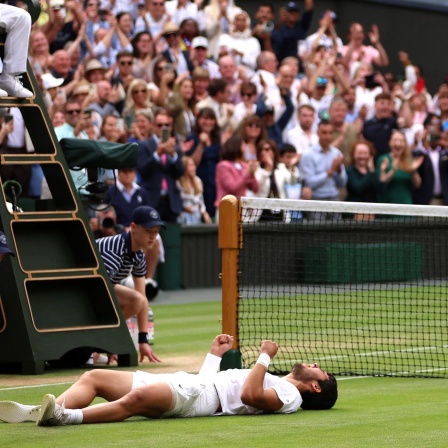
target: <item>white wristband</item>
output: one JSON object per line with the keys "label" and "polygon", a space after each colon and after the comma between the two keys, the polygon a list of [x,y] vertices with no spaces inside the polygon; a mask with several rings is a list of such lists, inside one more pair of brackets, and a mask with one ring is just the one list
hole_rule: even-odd
{"label": "white wristband", "polygon": [[257,364],[261,364],[268,369],[270,362],[271,359],[269,355],[265,353],[261,353],[263,354],[260,354],[258,360],[257,359]]}

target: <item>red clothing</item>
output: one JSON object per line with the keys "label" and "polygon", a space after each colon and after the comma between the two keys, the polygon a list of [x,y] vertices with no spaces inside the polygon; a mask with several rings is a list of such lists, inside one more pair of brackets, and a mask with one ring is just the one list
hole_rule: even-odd
{"label": "red clothing", "polygon": [[[248,189],[254,192],[258,192],[259,186],[257,180],[248,173],[248,165],[246,162],[236,163],[225,160],[218,163],[216,169],[216,183],[217,195],[215,203],[215,206],[218,207],[220,202],[223,197],[229,194],[239,197],[244,196],[247,189]],[[237,169],[239,165],[242,169]]]}

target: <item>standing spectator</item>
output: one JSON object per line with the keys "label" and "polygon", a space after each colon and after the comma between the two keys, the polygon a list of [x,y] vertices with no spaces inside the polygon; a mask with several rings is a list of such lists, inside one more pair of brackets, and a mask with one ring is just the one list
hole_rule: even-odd
{"label": "standing spectator", "polygon": [[256,23],[252,30],[252,35],[259,41],[260,47],[262,51],[273,51],[271,38],[274,27],[274,19],[275,17],[273,4],[264,2],[259,4],[255,15]]}
{"label": "standing spectator", "polygon": [[97,101],[90,104],[89,109],[98,113],[103,120],[107,115],[114,115],[118,117],[119,115],[114,105],[109,101],[110,99],[112,89],[111,82],[104,80],[97,83]]}
{"label": "standing spectator", "polygon": [[367,120],[364,124],[363,131],[364,138],[373,143],[376,153],[376,158],[389,152],[390,150],[389,143],[393,130],[399,128],[397,118],[393,114],[393,107],[391,95],[387,93],[381,93],[375,97],[375,115],[371,120]]}
{"label": "standing spectator", "polygon": [[334,49],[335,52],[339,52],[343,45],[342,40],[338,37],[335,28],[335,24],[339,21],[335,11],[327,10],[322,15],[319,21],[319,28],[317,32],[312,34],[306,38],[306,48],[308,55],[312,53],[313,46],[318,46],[323,47],[327,50]]}
{"label": "standing spectator", "polygon": [[197,21],[191,18],[189,18],[182,21],[179,26],[181,38],[183,42],[183,44],[187,50],[191,50],[192,40],[200,35],[199,29]]}
{"label": "standing spectator", "polygon": [[139,16],[136,20],[135,27],[135,32],[148,31],[150,32],[156,44],[157,45],[162,35],[162,29],[164,25],[169,19],[168,15],[165,8],[165,0],[146,0],[147,12],[143,9],[140,10]]}
{"label": "standing spectator", "polygon": [[348,166],[351,158],[350,151],[354,143],[360,138],[363,124],[361,120],[357,119],[354,124],[351,124],[346,121],[347,106],[344,100],[340,96],[333,99],[330,105],[329,112],[329,120],[333,127],[333,140],[332,145],[341,150],[341,151],[344,156],[344,165]]}
{"label": "standing spectator", "polygon": [[189,0],[170,0],[165,3],[166,11],[170,16],[172,21],[180,27],[182,22],[187,19],[194,19],[198,24],[199,28],[201,32],[205,30],[205,18],[203,10],[199,9],[197,3]]}
{"label": "standing spectator", "polygon": [[262,120],[259,116],[253,115],[247,117],[242,121],[238,131],[238,135],[243,141],[243,152],[245,161],[253,160],[257,160],[257,147],[260,141],[266,140],[267,136],[266,130]]}
{"label": "standing spectator", "polygon": [[303,176],[305,184],[313,190],[313,198],[317,200],[324,200],[335,201],[340,199],[340,195],[339,188],[345,187],[347,179],[347,175],[343,163],[343,156],[340,150],[331,145],[333,138],[333,126],[327,121],[320,121],[317,132],[319,140],[317,145],[303,153],[300,163],[300,170]]}
{"label": "standing spectator", "polygon": [[386,51],[380,41],[380,35],[378,25],[372,25],[370,33],[368,35],[372,45],[368,46],[364,45],[365,35],[363,26],[359,23],[352,23],[349,30],[349,43],[341,48],[340,51],[343,57],[342,63],[348,68],[347,75],[350,75],[356,68],[356,64],[364,62],[370,64],[374,64],[381,67],[385,67],[389,65],[389,59]]}
{"label": "standing spectator", "polygon": [[[136,78],[143,78],[147,82],[151,81],[150,74],[150,64],[153,58],[156,56],[154,42],[152,37],[149,31],[141,31],[135,35],[131,42],[133,49],[133,56],[132,75]],[[118,54],[117,56],[117,62],[118,60]]]}
{"label": "standing spectator", "polygon": [[231,23],[235,15],[241,11],[241,8],[237,7],[232,0],[210,0],[210,4],[204,8],[205,22],[205,34],[209,41],[209,48],[210,54],[214,55],[216,52],[218,39],[223,34],[229,32]]}
{"label": "standing spectator", "polygon": [[171,94],[176,76],[173,65],[169,66],[167,60],[161,55],[157,55],[150,64],[150,77],[152,81],[148,85],[149,95],[150,101],[158,106],[163,107]]}
{"label": "standing spectator", "polygon": [[126,50],[123,50],[117,53],[116,58],[117,73],[112,77],[111,82],[113,86],[121,86],[120,90],[127,91],[129,85],[134,78],[134,76],[132,72],[134,61],[132,53]]}
{"label": "standing spectator", "polygon": [[232,104],[228,103],[228,99],[230,95],[230,89],[227,82],[221,79],[213,79],[210,83],[208,90],[209,96],[196,104],[196,108],[198,111],[205,107],[209,107],[215,112],[218,124],[221,129],[223,129],[229,125],[231,117],[232,117],[234,108]]}
{"label": "standing spectator", "polygon": [[174,119],[174,132],[182,138],[184,138],[193,131],[194,124],[196,119],[194,114],[195,108],[194,87],[192,79],[188,77],[184,77],[179,80],[179,78],[174,90],[174,94],[168,99],[167,107]]}
{"label": "standing spectator", "polygon": [[179,26],[172,22],[166,22],[163,27],[162,33],[167,43],[167,47],[162,54],[166,61],[172,64],[175,71],[178,75],[188,72],[192,72],[194,67],[190,59],[189,51],[182,49]]}
{"label": "standing spectator", "polygon": [[83,6],[84,8],[84,12],[86,17],[85,21],[86,25],[86,34],[87,38],[91,44],[94,44],[94,36],[97,29],[101,28],[105,29],[109,29],[109,25],[106,19],[106,15],[102,14],[100,16],[100,0],[84,0]]}
{"label": "standing spectator", "polygon": [[[154,134],[146,140],[140,143],[138,149],[138,172],[140,176],[140,184],[146,191],[148,196],[149,204],[158,210],[164,221],[173,223],[177,222],[177,218],[182,209],[182,202],[179,189],[175,182],[183,173],[183,168],[180,148],[176,145],[176,140],[172,135],[173,120],[166,110],[160,109],[155,113],[154,124]],[[169,136],[164,133],[168,130]]]}
{"label": "standing spectator", "polygon": [[240,11],[235,15],[231,28],[228,33],[221,34],[218,40],[215,55],[215,59],[228,54],[232,54],[235,58],[238,65],[243,65],[247,67],[253,72],[256,68],[256,60],[261,51],[260,45],[257,39],[251,35],[250,20],[249,15],[244,11]]}
{"label": "standing spectator", "polygon": [[298,45],[298,41],[304,40],[311,24],[314,8],[314,0],[305,0],[305,10],[301,18],[300,14],[300,9],[297,3],[292,1],[287,3],[285,7],[281,8],[279,14],[279,27],[272,32],[272,46],[279,62],[288,56],[297,56]]}
{"label": "standing spectator", "polygon": [[376,188],[375,166],[374,159],[375,151],[373,145],[369,142],[359,140],[352,145],[350,152],[350,164],[347,168],[347,194],[346,201],[353,202],[376,202],[377,193]]}
{"label": "standing spectator", "polygon": [[200,67],[196,67],[193,71],[192,75],[192,79],[194,88],[194,96],[196,104],[201,101],[206,99],[208,96],[208,90],[210,83],[210,75],[209,71]]}
{"label": "standing spectator", "polygon": [[203,194],[203,185],[201,179],[196,174],[196,165],[192,158],[187,156],[183,156],[182,160],[184,167],[184,173],[178,181],[179,188],[180,188],[183,206],[183,210],[179,216],[178,221],[180,224],[195,225],[199,224],[203,222],[208,224],[213,223],[206,209]]}
{"label": "standing spectator", "polygon": [[256,110],[257,92],[256,87],[253,83],[249,82],[243,82],[241,85],[241,100],[235,107],[232,119],[232,128],[237,129],[239,125],[245,118],[255,114]]}
{"label": "standing spectator", "polygon": [[66,50],[57,50],[53,55],[51,66],[51,74],[56,78],[63,78],[62,86],[64,86],[67,94],[68,95],[76,82],[74,76],[74,71],[71,67],[70,62],[70,56]]}
{"label": "standing spectator", "polygon": [[412,204],[412,188],[418,189],[421,185],[422,180],[417,170],[422,165],[424,158],[423,156],[413,159],[411,155],[411,151],[406,141],[405,135],[401,131],[393,130],[389,143],[390,149],[390,153],[383,154],[378,159],[376,165],[376,172],[379,184],[378,189],[378,202],[383,203],[408,204]]}
{"label": "standing spectator", "polygon": [[413,152],[413,157],[417,159],[423,157],[422,163],[418,169],[418,173],[421,178],[421,185],[417,188],[413,187],[413,201],[415,204],[432,205],[448,205],[448,151],[446,143],[443,138],[442,127],[442,122],[439,116],[429,113],[424,123],[424,130],[420,134],[419,142]]}
{"label": "standing spectator", "polygon": [[264,84],[266,84],[267,88],[266,94],[269,96],[271,90],[277,91],[276,74],[277,73],[278,61],[276,56],[273,52],[267,51],[262,51],[259,55],[257,59],[257,69],[253,76],[249,79],[257,86],[257,90],[258,94],[263,93],[264,89]]}
{"label": "standing spectator", "polygon": [[53,58],[49,50],[49,43],[47,38],[45,34],[40,30],[36,30],[31,33],[30,39],[29,52],[29,61],[33,71],[35,74],[44,73],[48,72],[52,66],[52,62]]}
{"label": "standing spectator", "polygon": [[130,136],[128,140],[130,142],[140,142],[145,140],[149,138],[152,134],[152,130],[153,114],[151,109],[142,109],[136,111],[135,115],[135,119],[133,123],[130,128]]}
{"label": "standing spectator", "polygon": [[240,71],[236,64],[234,56],[229,54],[219,58],[218,64],[219,66],[219,76],[217,76],[227,82],[230,89],[230,95],[228,99],[228,102],[235,105],[239,104],[241,100],[240,89],[242,81],[239,76]]}
{"label": "standing spectator", "polygon": [[216,197],[216,184],[215,175],[221,149],[221,140],[220,129],[214,111],[210,108],[202,108],[197,115],[193,134],[187,139],[193,139],[194,143],[193,148],[186,153],[193,159],[197,167],[197,174],[203,183],[204,189],[204,199],[207,212],[211,217],[215,217],[215,208],[214,204]]}
{"label": "standing spectator", "polygon": [[221,159],[216,168],[216,185],[217,191],[215,203],[215,207],[218,207],[220,202],[223,197],[229,194],[239,197],[244,196],[248,189],[255,193],[259,191],[259,186],[255,177],[255,173],[259,165],[257,161],[246,162],[244,158],[243,149],[243,142],[241,138],[237,137],[232,137],[224,143],[221,154]]}
{"label": "standing spectator", "polygon": [[311,105],[305,104],[298,108],[298,125],[289,131],[287,132],[285,142],[294,146],[298,154],[301,155],[307,150],[314,146],[318,143],[318,138],[317,134],[314,130],[315,114],[315,110]]}

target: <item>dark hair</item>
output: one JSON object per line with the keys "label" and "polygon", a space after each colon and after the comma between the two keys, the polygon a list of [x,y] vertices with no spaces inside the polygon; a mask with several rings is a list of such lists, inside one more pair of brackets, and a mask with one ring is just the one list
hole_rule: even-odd
{"label": "dark hair", "polygon": [[[149,36],[151,40],[152,54],[151,56],[154,57],[155,55],[154,42],[152,36],[150,32],[146,30],[138,32],[131,41],[131,44],[133,48],[133,56],[136,58],[140,58],[140,52],[138,49],[137,45],[139,42],[140,38],[144,35],[145,35]],[[117,60],[118,58],[118,54],[122,53],[120,51],[117,55]]]}
{"label": "dark hair", "polygon": [[327,119],[322,119],[318,124],[318,128],[319,128],[324,125],[332,125],[330,121]]}
{"label": "dark hair", "polygon": [[297,154],[297,150],[296,149],[293,145],[286,143],[284,143],[280,149],[279,152],[280,156],[282,156],[287,153],[292,153]]}
{"label": "dark hair", "polygon": [[[423,123],[424,128],[425,127],[429,125],[432,125],[437,124],[439,127],[441,131],[442,129],[442,125],[441,118],[439,115],[432,113],[428,113],[428,114]],[[437,123],[434,123],[435,120],[437,120]]]}
{"label": "dark hair", "polygon": [[258,4],[258,9],[262,7],[265,7],[270,8],[270,9],[273,15],[275,12],[274,7],[272,3],[268,2],[263,2]]}
{"label": "dark hair", "polygon": [[126,50],[120,50],[116,55],[116,60],[118,61],[123,57],[132,57],[133,55],[130,51]]}
{"label": "dark hair", "polygon": [[245,81],[241,83],[240,88],[241,96],[243,93],[244,92],[252,92],[250,93],[255,94],[257,93],[257,89],[255,84],[249,81]]}
{"label": "dark hair", "polygon": [[236,160],[243,157],[242,147],[243,141],[241,137],[233,136],[227,140],[222,146],[221,153],[221,160],[235,161]]}
{"label": "dark hair", "polygon": [[220,92],[224,92],[228,84],[228,82],[220,78],[216,78],[211,80],[210,84],[208,87],[208,92],[211,97],[217,96],[216,95]]}
{"label": "dark hair", "polygon": [[[274,164],[273,168],[276,169],[279,161],[279,154],[276,142],[274,140],[270,139],[263,139],[258,142],[257,147],[257,159],[260,160],[260,155],[262,150],[265,145],[269,145],[272,150],[274,154],[274,158],[273,162]],[[261,167],[264,168],[264,166]]]}
{"label": "dark hair", "polygon": [[302,397],[303,401],[300,407],[305,410],[324,410],[332,408],[337,400],[338,396],[337,383],[336,379],[332,373],[328,373],[328,379],[324,380],[317,380],[318,383],[321,389],[321,393],[313,393],[308,391],[300,393]]}
{"label": "dark hair", "polygon": [[208,107],[200,109],[196,117],[194,128],[195,135],[199,136],[202,131],[199,123],[199,119],[203,117],[209,118],[213,118],[215,121],[215,125],[212,131],[210,136],[212,144],[219,142],[220,136],[220,129],[217,120],[216,115],[213,109]]}
{"label": "dark hair", "polygon": [[386,100],[390,101],[392,100],[392,96],[389,93],[383,92],[375,96],[375,102],[379,101],[380,100]]}
{"label": "dark hair", "polygon": [[248,125],[253,124],[258,125],[261,130],[260,134],[255,143],[256,145],[259,141],[267,139],[267,134],[265,126],[262,120],[259,116],[255,115],[245,117],[237,130],[237,134],[247,143],[247,131],[246,129]]}

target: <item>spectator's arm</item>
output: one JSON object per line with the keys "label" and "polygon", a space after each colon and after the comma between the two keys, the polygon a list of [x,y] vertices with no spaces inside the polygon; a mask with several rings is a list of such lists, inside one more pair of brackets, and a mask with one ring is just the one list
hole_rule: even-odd
{"label": "spectator's arm", "polygon": [[389,59],[385,49],[380,42],[379,30],[377,25],[372,25],[371,31],[369,34],[369,38],[373,46],[378,50],[379,54],[378,58],[374,59],[374,63],[379,66],[384,67],[389,65]]}
{"label": "spectator's arm", "polygon": [[323,171],[319,173],[316,172],[313,159],[311,153],[304,153],[300,162],[300,172],[307,186],[314,190],[323,184],[327,180],[328,176],[327,172]]}
{"label": "spectator's arm", "polygon": [[293,115],[294,109],[293,102],[292,104],[290,92],[289,91],[282,95],[282,97],[285,103],[286,108],[282,115],[278,118],[277,124],[281,130],[282,132],[286,126]]}

